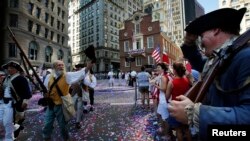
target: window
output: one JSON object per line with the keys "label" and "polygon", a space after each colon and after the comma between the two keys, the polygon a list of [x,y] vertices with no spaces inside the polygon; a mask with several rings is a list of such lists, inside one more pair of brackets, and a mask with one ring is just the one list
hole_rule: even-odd
{"label": "window", "polygon": [[64,19],[65,12],[63,10],[62,12],[62,17],[61,15],[62,19]]}
{"label": "window", "polygon": [[142,66],[142,58],[138,57],[136,57],[136,66]]}
{"label": "window", "polygon": [[14,43],[9,43],[9,57],[17,57],[17,51],[16,44]]}
{"label": "window", "polygon": [[64,31],[64,24],[62,22],[62,29],[61,27],[63,33]]}
{"label": "window", "polygon": [[222,3],[222,5],[225,5],[226,4],[226,0],[223,0]]}
{"label": "window", "polygon": [[48,46],[45,48],[45,61],[47,62],[51,62],[51,60],[53,52],[52,47]]}
{"label": "window", "polygon": [[28,10],[29,14],[33,15],[32,14],[34,6],[34,4],[33,3],[29,3],[28,6]]}
{"label": "window", "polygon": [[54,18],[55,17],[51,16],[51,26],[53,26],[54,22]]}
{"label": "window", "polygon": [[38,46],[36,42],[32,41],[31,41],[29,45],[29,59],[32,60],[37,60],[38,48]]}
{"label": "window", "polygon": [[57,29],[60,30],[60,21],[58,19],[57,24]]}
{"label": "window", "polygon": [[19,4],[19,0],[10,0],[10,8],[18,8]]}
{"label": "window", "polygon": [[109,52],[105,51],[105,57],[108,57],[108,53]]}
{"label": "window", "polygon": [[51,9],[53,12],[54,8],[54,2],[51,2]]}
{"label": "window", "polygon": [[153,48],[154,43],[153,36],[149,36],[151,37],[147,37],[147,48]]}
{"label": "window", "polygon": [[18,15],[16,14],[10,14],[10,18],[9,25],[12,27],[18,27]]}
{"label": "window", "polygon": [[60,34],[57,34],[57,43],[61,42],[60,41]]}
{"label": "window", "polygon": [[57,57],[58,60],[63,60],[64,54],[62,50],[60,49],[57,54],[58,59]]}
{"label": "window", "polygon": [[41,12],[41,8],[38,8],[38,6],[36,12],[36,16],[39,20]]}
{"label": "window", "polygon": [[54,32],[52,30],[51,32],[51,40],[53,41],[54,36]]}
{"label": "window", "polygon": [[158,20],[160,19],[160,13],[156,12],[154,16],[155,19]]}
{"label": "window", "polygon": [[231,3],[236,2],[238,2],[238,0],[231,0]]}
{"label": "window", "polygon": [[135,24],[135,34],[139,34],[140,32],[140,24]]}
{"label": "window", "polygon": [[38,24],[36,24],[37,28],[36,30],[36,34],[39,35],[41,26]]}
{"label": "window", "polygon": [[148,64],[150,65],[154,64],[154,60],[153,60],[152,56],[148,56]]}
{"label": "window", "polygon": [[33,25],[33,21],[29,20],[28,23],[28,31],[31,32],[32,32]]}
{"label": "window", "polygon": [[62,45],[64,45],[65,38],[62,36]]}
{"label": "window", "polygon": [[45,13],[45,22],[48,23],[49,15],[48,13]]}
{"label": "window", "polygon": [[141,45],[141,40],[140,39],[136,39],[136,49],[141,49],[142,48]]}
{"label": "window", "polygon": [[48,33],[49,31],[46,27],[45,29],[45,35],[44,33],[45,37],[46,39],[48,37]]}
{"label": "window", "polygon": [[125,41],[124,44],[124,52],[128,52],[129,50],[129,41]]}
{"label": "window", "polygon": [[45,0],[44,2],[46,7],[48,7],[49,3],[49,0]]}
{"label": "window", "polygon": [[57,12],[58,16],[60,16],[61,10],[59,6],[58,8],[58,12],[57,10],[58,14]]}

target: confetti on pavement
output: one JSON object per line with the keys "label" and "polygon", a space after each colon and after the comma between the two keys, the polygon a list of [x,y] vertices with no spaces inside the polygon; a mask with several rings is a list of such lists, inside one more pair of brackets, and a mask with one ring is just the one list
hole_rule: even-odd
{"label": "confetti on pavement", "polygon": [[[95,90],[95,100],[94,111],[83,115],[80,129],[76,129],[74,124],[76,120],[72,119],[68,124],[70,133],[71,141],[128,141],[151,141],[155,140],[155,133],[158,126],[153,124],[156,120],[152,116],[152,112],[148,110],[141,109],[140,107],[133,104],[121,104],[124,103],[134,103],[134,97],[135,89],[132,87],[125,86],[125,82],[123,82],[123,86],[118,86],[110,87],[106,86],[108,80],[99,80],[98,85]],[[37,106],[37,101],[43,96],[39,93],[35,93],[30,101],[28,112],[26,114],[26,119],[24,123],[25,128],[21,132],[18,138],[18,141],[42,141],[42,131],[44,120],[44,108],[38,105]],[[60,135],[59,129],[56,121],[54,124],[53,140],[56,141],[61,140]],[[3,134],[0,130],[0,141]],[[117,105],[111,103],[119,103]]]}

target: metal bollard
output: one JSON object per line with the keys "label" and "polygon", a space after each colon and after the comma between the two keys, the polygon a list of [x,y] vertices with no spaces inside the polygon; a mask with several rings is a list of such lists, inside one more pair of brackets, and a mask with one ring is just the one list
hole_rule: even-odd
{"label": "metal bollard", "polygon": [[137,104],[137,83],[136,81],[134,85],[135,87],[135,107]]}

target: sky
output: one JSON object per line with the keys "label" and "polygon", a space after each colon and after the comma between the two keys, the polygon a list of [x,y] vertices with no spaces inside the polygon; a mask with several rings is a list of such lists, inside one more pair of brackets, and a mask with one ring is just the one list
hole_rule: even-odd
{"label": "sky", "polygon": [[218,1],[219,2],[218,0],[197,0],[204,8],[205,10],[205,14],[214,10],[218,9],[219,7]]}

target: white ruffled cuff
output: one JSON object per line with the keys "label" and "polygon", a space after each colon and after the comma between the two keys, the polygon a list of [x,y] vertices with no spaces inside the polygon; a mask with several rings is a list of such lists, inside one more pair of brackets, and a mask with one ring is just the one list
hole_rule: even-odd
{"label": "white ruffled cuff", "polygon": [[186,106],[185,109],[185,111],[188,117],[188,124],[190,127],[192,134],[195,134],[199,132],[199,111],[201,103],[194,103],[196,104],[191,104]]}

